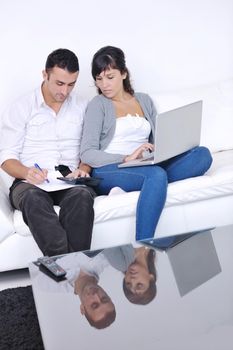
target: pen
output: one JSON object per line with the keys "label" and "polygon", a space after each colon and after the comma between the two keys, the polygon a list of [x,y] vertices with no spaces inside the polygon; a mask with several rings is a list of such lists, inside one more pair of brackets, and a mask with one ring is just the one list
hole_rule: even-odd
{"label": "pen", "polygon": [[[42,172],[43,172],[39,165],[36,163],[34,165],[35,169],[36,168]],[[44,180],[48,183],[49,183],[49,180],[47,179]]]}

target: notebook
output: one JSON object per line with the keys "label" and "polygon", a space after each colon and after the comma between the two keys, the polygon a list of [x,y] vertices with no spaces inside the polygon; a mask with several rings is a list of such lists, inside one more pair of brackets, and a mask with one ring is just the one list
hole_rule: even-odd
{"label": "notebook", "polygon": [[202,101],[198,101],[157,115],[155,129],[155,151],[143,158],[119,164],[118,168],[126,167],[152,165],[169,159],[185,152],[200,144],[202,111]]}

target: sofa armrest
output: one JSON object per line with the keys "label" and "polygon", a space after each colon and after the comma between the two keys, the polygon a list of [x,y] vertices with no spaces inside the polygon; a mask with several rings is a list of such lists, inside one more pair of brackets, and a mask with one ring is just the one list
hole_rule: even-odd
{"label": "sofa armrest", "polygon": [[10,235],[12,235],[15,231],[13,223],[13,213],[14,211],[10,203],[8,196],[1,187],[0,190],[0,228],[1,226],[0,233],[0,242]]}

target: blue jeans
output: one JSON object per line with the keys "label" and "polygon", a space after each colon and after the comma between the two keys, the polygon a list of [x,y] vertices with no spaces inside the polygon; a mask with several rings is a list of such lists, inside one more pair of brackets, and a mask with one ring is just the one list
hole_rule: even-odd
{"label": "blue jeans", "polygon": [[118,164],[112,164],[93,169],[92,176],[103,178],[97,189],[97,193],[107,195],[112,188],[117,186],[122,188],[125,192],[136,191],[140,191],[136,212],[136,240],[139,240],[154,237],[155,230],[160,216],[166,200],[167,188],[168,183],[184,179],[203,175],[209,168],[212,162],[212,158],[208,149],[204,147],[196,147],[191,150],[157,165],[144,166],[124,168],[118,168]]}

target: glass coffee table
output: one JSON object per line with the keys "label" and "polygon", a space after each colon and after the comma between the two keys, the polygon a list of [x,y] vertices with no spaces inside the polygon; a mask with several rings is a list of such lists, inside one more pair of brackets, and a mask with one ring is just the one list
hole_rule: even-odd
{"label": "glass coffee table", "polygon": [[54,259],[66,272],[65,278],[55,279],[34,262],[29,267],[37,312],[45,349],[50,350],[79,349],[124,350],[128,349],[141,350],[153,349],[164,350],[176,349],[183,350],[231,350],[233,329],[233,226],[225,226],[183,236],[171,241],[170,248],[165,249],[160,242],[152,241],[115,247],[93,252],[83,252],[68,254]]}

